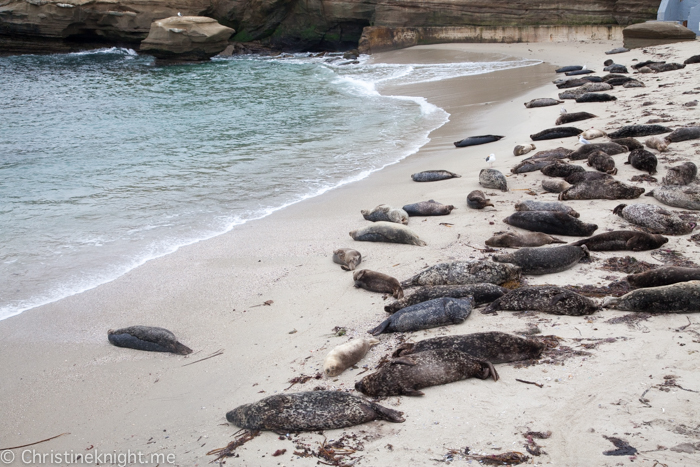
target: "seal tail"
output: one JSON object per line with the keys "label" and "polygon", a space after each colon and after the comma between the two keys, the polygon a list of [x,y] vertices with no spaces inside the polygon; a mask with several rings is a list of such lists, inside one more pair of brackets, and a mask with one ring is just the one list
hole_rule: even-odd
{"label": "seal tail", "polygon": [[404,355],[412,353],[412,349],[414,348],[415,344],[411,343],[404,343],[400,345],[399,345],[392,354],[392,358],[400,357]]}
{"label": "seal tail", "polygon": [[378,404],[372,403],[370,402],[377,415],[379,419],[395,423],[401,423],[405,421],[403,417],[403,412],[398,411],[384,407]]}
{"label": "seal tail", "polygon": [[551,237],[552,239],[552,243],[566,243],[566,241],[560,239],[555,237]]}
{"label": "seal tail", "polygon": [[372,334],[373,336],[377,336],[385,332],[385,331],[389,325],[391,319],[387,319],[378,326],[368,331],[368,333]]}

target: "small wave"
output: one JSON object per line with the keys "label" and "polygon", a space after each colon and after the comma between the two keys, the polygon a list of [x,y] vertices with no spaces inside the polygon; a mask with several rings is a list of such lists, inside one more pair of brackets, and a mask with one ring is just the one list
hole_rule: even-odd
{"label": "small wave", "polygon": [[138,53],[134,50],[129,48],[117,47],[111,47],[107,48],[102,48],[83,51],[73,52],[66,55],[78,56],[110,54],[111,55],[134,56],[138,56]]}

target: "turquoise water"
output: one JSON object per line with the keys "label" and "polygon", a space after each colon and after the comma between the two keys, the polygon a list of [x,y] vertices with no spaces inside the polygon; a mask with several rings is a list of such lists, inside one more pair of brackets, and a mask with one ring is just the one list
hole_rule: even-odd
{"label": "turquoise water", "polygon": [[0,57],[0,115],[0,319],[108,282],[150,259],[175,251],[179,247],[224,233],[237,225],[368,175],[415,152],[428,141],[429,132],[448,121],[447,113],[421,99],[377,94],[376,83],[405,84],[430,81],[533,64],[527,61],[425,65],[376,65],[363,58],[359,64],[348,64],[339,57],[312,58],[299,55],[276,58],[244,57],[213,60],[207,64],[155,67],[151,58],[126,49],[106,49],[94,52],[64,55]]}

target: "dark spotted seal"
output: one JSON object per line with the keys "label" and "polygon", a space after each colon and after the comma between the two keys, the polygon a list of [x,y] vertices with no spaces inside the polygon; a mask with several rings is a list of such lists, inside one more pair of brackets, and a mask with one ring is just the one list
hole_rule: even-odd
{"label": "dark spotted seal", "polygon": [[629,154],[627,164],[631,164],[636,169],[647,172],[651,175],[655,174],[658,161],[654,154],[644,149],[636,149]]}
{"label": "dark spotted seal", "polygon": [[560,193],[571,187],[572,185],[563,180],[542,180],[542,188],[546,191],[552,193]]}
{"label": "dark spotted seal", "polygon": [[347,271],[351,271],[355,269],[361,262],[362,258],[361,253],[356,250],[347,248],[342,248],[333,251],[333,260],[336,264],[340,264],[342,269]]}
{"label": "dark spotted seal", "polygon": [[554,125],[561,125],[584,120],[597,117],[597,116],[588,112],[575,112],[571,113],[566,113],[559,116],[556,121]]}
{"label": "dark spotted seal", "polygon": [[628,185],[611,178],[593,181],[581,182],[576,184],[570,188],[559,194],[559,200],[579,200],[602,199],[633,199],[639,197],[645,190],[644,188]]}
{"label": "dark spotted seal", "polygon": [[542,168],[541,171],[544,175],[551,177],[555,177],[564,178],[574,173],[581,172],[585,172],[585,169],[582,167],[574,164],[570,164],[560,161],[556,161],[555,163]]}
{"label": "dark spotted seal", "polygon": [[371,210],[360,210],[365,220],[376,222],[380,221],[397,223],[406,225],[408,222],[408,215],[405,210],[384,205],[380,205]]}
{"label": "dark spotted seal", "polygon": [[567,243],[564,241],[540,232],[528,232],[524,233],[514,232],[497,232],[490,238],[485,241],[485,245],[493,247],[510,248],[532,247],[536,247],[553,243]]}
{"label": "dark spotted seal", "polygon": [[581,85],[578,87],[568,89],[558,94],[559,99],[566,100],[574,100],[578,97],[586,93],[588,91],[583,90]]}
{"label": "dark spotted seal", "polygon": [[679,186],[686,185],[694,181],[697,175],[697,166],[691,162],[686,162],[677,166],[669,168],[665,176],[662,180],[662,185],[675,185]]}
{"label": "dark spotted seal", "polygon": [[376,222],[369,226],[356,230],[350,232],[349,234],[355,241],[361,241],[399,243],[421,246],[425,246],[427,244],[422,240],[412,231],[408,228],[400,224],[379,221],[381,222]]}
{"label": "dark spotted seal", "polygon": [[624,250],[637,251],[644,251],[658,248],[668,242],[668,238],[658,234],[651,234],[639,231],[621,230],[596,235],[589,238],[580,240],[570,244],[579,246],[586,245],[590,251],[620,251]]}
{"label": "dark spotted seal", "polygon": [[608,180],[615,180],[611,175],[595,171],[586,171],[584,172],[575,173],[565,178],[565,181],[571,184],[577,184],[585,182],[597,181]]}
{"label": "dark spotted seal", "polygon": [[607,83],[603,82],[597,83],[592,82],[583,85],[579,89],[586,92],[595,92],[608,91],[613,89],[613,86]]}
{"label": "dark spotted seal", "polygon": [[502,191],[508,191],[507,181],[504,175],[499,171],[495,169],[482,169],[479,174],[479,184],[485,188],[498,189]]}
{"label": "dark spotted seal", "polygon": [[442,204],[431,199],[431,200],[407,205],[403,206],[403,210],[410,216],[436,216],[449,215],[453,209],[456,209],[455,206]]}
{"label": "dark spotted seal", "polygon": [[396,358],[380,368],[377,372],[366,376],[355,385],[355,389],[369,396],[376,397],[396,396],[400,395],[417,396],[425,395],[420,389],[433,386],[451,383],[472,377],[476,377],[484,380],[490,377],[497,381],[498,375],[492,364],[485,360],[477,359],[463,352],[452,349],[435,349]]}
{"label": "dark spotted seal", "polygon": [[515,264],[520,267],[523,274],[538,275],[560,272],[569,269],[585,258],[591,257],[587,246],[579,246],[565,245],[563,246],[544,248],[522,248],[513,253],[499,254],[493,254],[493,260],[498,262]]}
{"label": "dark spotted seal", "polygon": [[461,285],[483,283],[489,283],[500,285],[506,282],[518,280],[521,274],[520,268],[510,264],[500,264],[487,261],[453,261],[438,264],[427,268],[405,281],[401,282],[402,287],[446,285]]}
{"label": "dark spotted seal", "polygon": [[597,151],[602,151],[609,155],[614,155],[628,152],[628,148],[619,144],[608,142],[610,143],[593,143],[581,146],[581,147],[574,151],[569,156],[569,160],[587,160],[590,153]]}
{"label": "dark spotted seal", "polygon": [[504,219],[503,222],[513,226],[536,232],[541,232],[553,235],[580,236],[590,236],[599,227],[594,224],[585,223],[578,219],[563,212],[549,211],[526,211],[522,212],[517,212]]}
{"label": "dark spotted seal", "polygon": [[693,268],[669,266],[671,267],[662,267],[650,270],[643,273],[628,275],[625,280],[633,287],[638,288],[656,287],[669,285],[681,282],[685,282],[693,280],[700,280],[700,268]]}
{"label": "dark spotted seal", "polygon": [[503,136],[493,135],[483,135],[477,136],[468,137],[460,141],[453,143],[457,147],[463,147],[479,145],[497,141],[503,138]]}
{"label": "dark spotted seal", "polygon": [[620,129],[616,131],[608,133],[608,137],[612,139],[632,137],[630,138],[668,133],[672,130],[661,125],[634,125],[624,126]]}
{"label": "dark spotted seal", "polygon": [[385,306],[384,310],[389,313],[394,313],[409,306],[438,298],[446,297],[455,298],[473,297],[475,306],[491,302],[505,293],[506,289],[497,285],[489,283],[477,283],[479,284],[456,285],[427,286],[418,288],[410,294]]}
{"label": "dark spotted seal", "polygon": [[385,333],[396,332],[410,332],[442,326],[462,323],[470,314],[473,308],[474,302],[473,297],[457,298],[443,297],[415,304],[404,308],[396,312],[379,325],[367,332],[375,336]]}
{"label": "dark spotted seal", "polygon": [[588,155],[587,165],[592,167],[601,172],[613,175],[617,174],[618,170],[615,166],[615,162],[613,158],[605,152],[601,151],[594,151]]}
{"label": "dark spotted seal", "polygon": [[520,156],[528,153],[536,148],[537,147],[533,144],[530,144],[526,145],[516,145],[514,148],[513,152],[514,156]]}
{"label": "dark spotted seal", "polygon": [[364,269],[357,271],[353,274],[354,286],[358,288],[362,288],[370,291],[382,293],[390,293],[393,297],[398,299],[403,298],[404,294],[400,284],[398,280],[388,275],[374,271]]}
{"label": "dark spotted seal", "polygon": [[138,325],[120,329],[108,331],[108,341],[115,346],[147,351],[162,352],[168,352],[182,355],[186,355],[192,353],[191,349],[179,342],[172,332],[163,328]]}
{"label": "dark spotted seal", "polygon": [[673,185],[657,187],[651,191],[645,196],[652,196],[659,201],[664,204],[674,207],[693,210],[700,210],[700,187],[697,185],[687,185],[683,186]]}
{"label": "dark spotted seal", "polygon": [[686,127],[679,128],[673,131],[668,135],[665,138],[668,142],[673,143],[681,142],[687,140],[700,139],[700,126],[692,126]]}
{"label": "dark spotted seal", "polygon": [[628,69],[624,65],[618,64],[614,64],[614,63],[610,65],[605,67],[604,71],[607,71],[611,73],[629,73]]}
{"label": "dark spotted seal", "polygon": [[696,225],[696,223],[683,221],[677,215],[666,209],[656,205],[639,203],[632,205],[620,204],[614,208],[613,213],[618,215],[631,223],[644,228],[652,233],[671,235],[685,235],[690,233]]}
{"label": "dark spotted seal", "polygon": [[454,178],[459,178],[462,176],[445,170],[430,170],[417,173],[411,175],[412,180],[418,182],[430,182],[444,180]]}
{"label": "dark spotted seal", "polygon": [[595,302],[579,294],[557,286],[528,286],[512,290],[486,307],[482,312],[486,314],[501,310],[508,311],[538,311],[550,314],[576,316],[590,315],[601,308]]}
{"label": "dark spotted seal", "polygon": [[544,202],[546,201],[523,200],[516,203],[515,208],[516,211],[553,211],[564,212],[576,218],[580,218],[580,214],[571,207],[559,202],[554,201]]}
{"label": "dark spotted seal", "polygon": [[700,281],[694,280],[663,286],[637,289],[618,298],[609,297],[604,300],[603,307],[626,311],[657,313],[673,313],[696,312],[700,309]]}
{"label": "dark spotted seal", "polygon": [[250,430],[266,430],[286,432],[313,431],[343,428],[369,422],[375,420],[382,420],[397,423],[404,422],[403,413],[382,406],[360,397],[343,392],[323,390],[288,394],[276,394],[263,399],[255,403],[242,405],[226,414],[226,420],[239,427]]}
{"label": "dark spotted seal", "polygon": [[636,149],[642,149],[643,147],[642,143],[633,138],[629,137],[630,138],[620,138],[611,140],[611,142],[628,148],[628,152]]}
{"label": "dark spotted seal", "polygon": [[467,204],[469,208],[476,209],[482,209],[488,206],[495,207],[490,201],[490,199],[487,199],[482,191],[478,190],[473,190],[467,197]]}
{"label": "dark spotted seal", "polygon": [[563,103],[563,101],[558,100],[550,98],[538,98],[525,103],[524,104],[526,108],[533,108],[551,106],[557,105]]}
{"label": "dark spotted seal", "polygon": [[530,137],[533,141],[537,141],[555,139],[576,136],[583,131],[579,129],[574,127],[557,127],[544,130],[535,134],[530,135]]}
{"label": "dark spotted seal", "polygon": [[576,98],[575,101],[578,103],[603,102],[616,101],[617,97],[606,93],[589,92],[591,93],[586,93]]}
{"label": "dark spotted seal", "polygon": [[494,331],[476,333],[465,335],[445,336],[427,339],[414,343],[401,343],[393,353],[392,357],[398,357],[436,349],[451,349],[463,352],[475,358],[486,360],[494,364],[525,360],[538,359],[545,347],[543,343],[533,340],[519,337],[501,332]]}

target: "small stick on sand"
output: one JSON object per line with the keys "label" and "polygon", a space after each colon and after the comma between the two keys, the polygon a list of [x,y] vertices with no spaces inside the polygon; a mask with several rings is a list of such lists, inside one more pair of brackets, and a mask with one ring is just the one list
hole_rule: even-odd
{"label": "small stick on sand", "polygon": [[544,387],[543,386],[543,384],[541,384],[534,382],[527,381],[519,379],[517,379],[515,380],[522,383],[534,385],[540,388]]}

